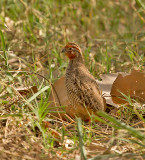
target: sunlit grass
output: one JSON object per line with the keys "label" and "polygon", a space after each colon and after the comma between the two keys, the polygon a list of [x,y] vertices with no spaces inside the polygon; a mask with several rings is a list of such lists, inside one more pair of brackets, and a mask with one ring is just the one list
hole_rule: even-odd
{"label": "sunlit grass", "polygon": [[[0,0],[0,60],[0,103],[2,106],[0,113],[1,122],[7,120],[7,127],[12,116],[16,126],[23,126],[29,134],[34,135],[30,138],[37,141],[43,149],[44,156],[48,151],[47,149],[51,149],[52,155],[59,156],[63,159],[63,155],[74,153],[75,150],[79,150],[78,144],[80,143],[83,156],[85,158],[84,150],[84,145],[89,144],[97,138],[100,142],[105,138],[109,138],[110,142],[115,137],[113,129],[123,129],[127,131],[126,135],[133,136],[133,139],[118,136],[115,140],[120,145],[123,140],[129,143],[144,147],[144,136],[142,132],[134,129],[132,120],[135,114],[141,122],[145,122],[142,113],[133,106],[132,101],[129,97],[125,97],[133,108],[127,106],[123,106],[117,111],[120,121],[104,113],[99,115],[107,119],[107,124],[105,127],[93,122],[89,124],[79,121],[65,122],[55,117],[47,117],[52,112],[46,108],[49,103],[48,99],[52,83],[58,78],[64,75],[68,62],[67,58],[60,52],[67,42],[74,42],[80,45],[82,49],[86,65],[89,70],[95,77],[99,77],[100,74],[123,71],[128,72],[132,69],[138,69],[144,72],[145,60],[145,33],[143,32],[145,28],[144,11],[144,4],[141,0],[131,1],[112,1],[103,0],[105,1],[86,0],[82,1],[78,0],[70,1],[72,0],[44,0],[40,2],[39,0],[32,1],[16,0],[8,0],[10,1]],[[17,87],[28,87],[36,85],[39,91],[28,96],[19,95],[17,91]],[[65,136],[74,142],[72,149],[68,150],[64,147]],[[52,132],[45,126],[43,122],[47,122],[52,125],[57,134],[62,136],[56,138]],[[121,155],[115,154],[106,154],[102,157],[98,156],[96,159],[103,158],[116,157]],[[105,135],[105,131],[111,122],[111,128]],[[28,141],[31,140],[27,136]],[[5,129],[5,126],[0,127]],[[8,70],[14,72],[7,72]],[[60,154],[56,153],[57,150]]]}

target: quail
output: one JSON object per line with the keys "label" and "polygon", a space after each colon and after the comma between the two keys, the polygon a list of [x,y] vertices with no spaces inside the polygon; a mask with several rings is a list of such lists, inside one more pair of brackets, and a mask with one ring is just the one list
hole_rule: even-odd
{"label": "quail", "polygon": [[85,66],[83,57],[82,52],[80,48],[77,44],[73,43],[68,43],[64,48],[62,51],[69,59],[69,63],[67,68],[66,70],[65,81],[65,85],[67,93],[68,98],[70,102],[71,106],[73,106],[75,110],[77,116],[84,118],[89,114],[93,114],[97,112],[98,111],[104,111],[105,109],[105,104],[102,96],[100,92],[96,81],[94,77],[93,77]]}

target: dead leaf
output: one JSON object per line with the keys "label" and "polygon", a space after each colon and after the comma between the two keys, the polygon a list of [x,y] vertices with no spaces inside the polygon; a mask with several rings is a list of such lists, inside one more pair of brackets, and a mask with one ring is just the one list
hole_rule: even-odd
{"label": "dead leaf", "polygon": [[[107,104],[111,105],[118,108],[119,106],[117,104],[113,103],[110,93],[111,91],[112,85],[115,80],[119,74],[120,73],[113,73],[111,74],[104,74],[100,75],[101,79],[102,79],[101,81],[97,80],[96,81],[99,87],[99,88],[102,92],[102,94],[105,99]],[[121,72],[122,75],[128,75],[125,73]]]}
{"label": "dead leaf", "polygon": [[60,108],[59,106],[65,106],[65,111],[70,117],[74,118],[75,116],[75,115],[72,109],[73,107],[70,105],[67,95],[64,82],[65,77],[62,77],[59,79],[53,84],[51,94],[50,92],[49,102],[51,102],[49,106],[49,108],[53,108],[49,110],[52,111],[50,110],[54,111],[53,107],[58,107],[58,108],[54,110],[59,112],[50,113],[55,116],[56,116],[65,120],[68,118],[66,114],[65,113],[61,113],[61,111],[64,111],[64,108]]}
{"label": "dead leaf", "polygon": [[123,104],[127,103],[127,100],[124,100],[124,98],[122,94],[121,93],[125,94],[126,95],[131,97],[131,98],[141,102],[145,102],[145,73],[142,73],[138,71],[134,70],[131,73],[131,74],[124,76],[121,74],[120,73],[114,82],[112,86],[111,93],[112,99],[114,103],[119,104]]}

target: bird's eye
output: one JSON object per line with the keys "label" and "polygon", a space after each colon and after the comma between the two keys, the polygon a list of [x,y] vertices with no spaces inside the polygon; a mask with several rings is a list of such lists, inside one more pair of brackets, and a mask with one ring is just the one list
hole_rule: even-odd
{"label": "bird's eye", "polygon": [[70,52],[72,49],[73,48],[69,48]]}

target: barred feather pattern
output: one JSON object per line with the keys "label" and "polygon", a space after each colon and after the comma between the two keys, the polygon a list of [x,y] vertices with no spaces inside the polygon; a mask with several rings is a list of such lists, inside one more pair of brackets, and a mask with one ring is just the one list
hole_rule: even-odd
{"label": "barred feather pattern", "polygon": [[87,107],[93,110],[93,111],[104,110],[104,106],[102,97],[100,93],[96,82],[95,79],[89,72],[85,67],[84,65],[78,64],[77,67],[72,69],[71,67],[68,67],[66,74],[65,84],[67,92],[68,98],[70,102],[74,107],[78,105],[86,106]]}
{"label": "barred feather pattern", "polygon": [[[66,86],[67,94],[69,100],[73,107],[77,109],[77,107],[78,105],[83,107],[83,108],[85,107],[92,110],[93,112],[100,111],[98,110],[103,111],[104,109],[104,104],[102,96],[100,93],[99,89],[94,77],[93,77],[85,66],[82,59],[83,59],[82,54],[80,52],[81,51],[80,47],[77,54],[81,54],[80,55],[70,61],[66,71],[65,86]],[[75,46],[76,48],[76,45]]]}

